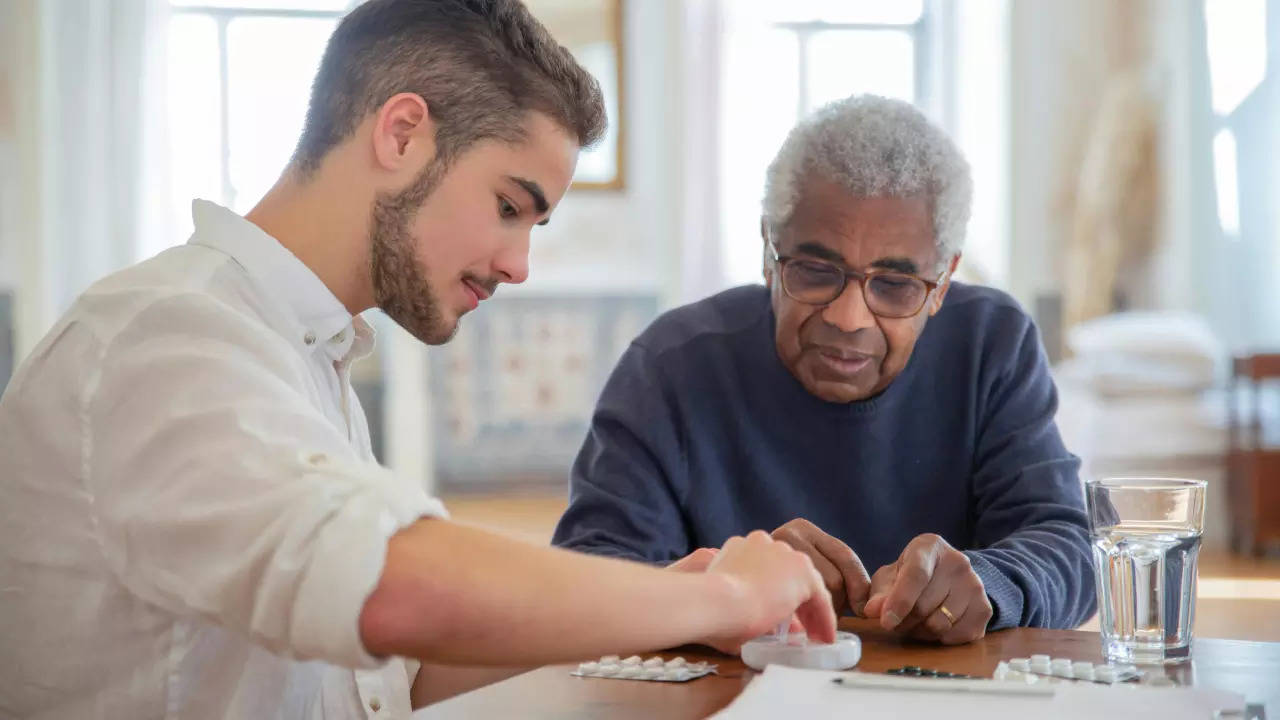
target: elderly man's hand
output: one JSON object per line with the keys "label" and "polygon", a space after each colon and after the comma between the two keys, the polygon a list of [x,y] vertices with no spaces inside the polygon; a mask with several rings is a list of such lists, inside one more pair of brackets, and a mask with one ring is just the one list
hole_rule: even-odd
{"label": "elderly man's hand", "polygon": [[872,577],[870,595],[863,613],[868,617],[879,618],[882,627],[917,639],[952,644],[962,644],[982,638],[993,612],[982,581],[973,570],[968,557],[951,546],[938,535],[924,534],[912,539],[897,561],[881,568]]}
{"label": "elderly man's hand", "polygon": [[786,543],[795,549],[808,555],[821,576],[832,597],[833,605],[839,613],[846,605],[854,614],[860,614],[863,605],[867,600],[871,580],[861,561],[850,547],[840,540],[824,532],[808,520],[798,518],[788,522],[772,532],[772,538]]}

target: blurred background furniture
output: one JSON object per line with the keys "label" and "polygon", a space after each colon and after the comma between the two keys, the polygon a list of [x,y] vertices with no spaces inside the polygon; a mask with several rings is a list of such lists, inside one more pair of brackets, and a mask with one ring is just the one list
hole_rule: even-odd
{"label": "blurred background furniture", "polygon": [[1280,418],[1277,410],[1280,381],[1280,354],[1256,354],[1235,359],[1232,380],[1233,391],[1228,395],[1231,409],[1228,413],[1229,427],[1229,480],[1234,549],[1240,553],[1257,555],[1280,549]]}

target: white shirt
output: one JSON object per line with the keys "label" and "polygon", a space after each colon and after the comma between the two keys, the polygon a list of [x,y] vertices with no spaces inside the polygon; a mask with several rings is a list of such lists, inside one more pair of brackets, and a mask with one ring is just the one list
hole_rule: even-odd
{"label": "white shirt", "polygon": [[0,402],[0,717],[97,718],[408,718],[409,688],[417,663],[368,655],[358,635],[358,614],[381,574],[388,537],[421,517],[445,514],[420,486],[397,478],[373,460],[366,422],[349,382],[350,363],[372,350],[372,330],[349,312],[308,268],[270,236],[229,210],[196,200],[192,241],[101,281],[84,293],[17,371]]}

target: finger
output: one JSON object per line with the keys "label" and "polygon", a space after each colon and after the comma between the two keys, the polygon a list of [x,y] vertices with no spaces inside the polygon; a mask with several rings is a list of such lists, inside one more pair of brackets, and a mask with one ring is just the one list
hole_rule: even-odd
{"label": "finger", "polygon": [[[835,537],[819,530],[813,537],[814,547],[829,561],[841,575],[844,598],[855,615],[859,613],[866,601],[870,584],[870,577],[863,564],[856,554],[846,543]],[[844,606],[837,599],[838,608]]]}
{"label": "finger", "polygon": [[993,614],[993,609],[982,582],[976,575],[971,575],[956,583],[952,593],[959,596],[964,600],[956,599],[957,604],[962,602],[966,603],[963,613],[952,608],[949,596],[948,605],[958,620],[952,628],[941,636],[940,640],[945,644],[957,644],[970,642],[982,637]]}
{"label": "finger", "polygon": [[718,550],[714,548],[698,548],[688,555],[668,565],[667,569],[683,572],[701,572],[706,570],[717,555]]}
{"label": "finger", "polygon": [[993,612],[989,601],[984,594],[980,597],[971,602],[963,615],[959,615],[956,624],[939,638],[941,642],[948,645],[961,644],[972,642],[984,636]]}
{"label": "finger", "polygon": [[931,639],[940,640],[951,632],[968,611],[968,607],[971,601],[966,593],[952,591],[930,611],[921,624],[922,629],[927,631]]}
{"label": "finger", "polygon": [[879,618],[882,612],[884,602],[896,578],[898,564],[895,563],[881,567],[872,577],[867,601],[863,608],[862,616],[870,618]]}
{"label": "finger", "polygon": [[845,591],[843,575],[831,561],[812,544],[798,533],[788,529],[775,532],[773,536],[775,540],[782,542],[809,557],[818,573],[823,583],[833,596],[833,602],[840,606],[844,605],[847,596]]}
{"label": "finger", "polygon": [[808,599],[797,608],[795,616],[801,623],[809,639],[815,642],[827,644],[834,642],[836,635],[836,618],[829,591],[824,586],[815,583],[814,591]]}
{"label": "finger", "polygon": [[797,553],[798,559],[807,567],[809,578],[808,594],[804,601],[797,607],[792,617],[800,621],[809,639],[821,643],[831,643],[835,640],[836,619],[830,594],[808,555]]}
{"label": "finger", "polygon": [[918,600],[921,593],[931,580],[936,565],[937,553],[937,544],[921,536],[910,543],[900,559],[897,576],[884,604],[881,614],[881,626],[888,630],[894,630],[905,620]]}
{"label": "finger", "polygon": [[[898,632],[907,632],[919,626],[932,628],[937,627],[938,635],[950,629],[953,623],[945,620],[945,614],[938,613],[938,609],[948,597],[952,590],[951,578],[935,567],[935,571],[929,582],[921,593],[910,613],[898,627]],[[931,625],[930,621],[936,614],[944,618],[945,624],[941,626]]]}

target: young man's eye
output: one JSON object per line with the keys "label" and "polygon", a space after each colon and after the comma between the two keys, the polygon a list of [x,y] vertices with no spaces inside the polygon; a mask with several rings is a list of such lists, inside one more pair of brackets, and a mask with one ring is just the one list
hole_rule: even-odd
{"label": "young man's eye", "polygon": [[503,197],[498,197],[498,207],[500,217],[504,219],[513,219],[519,215],[518,209],[511,203]]}

